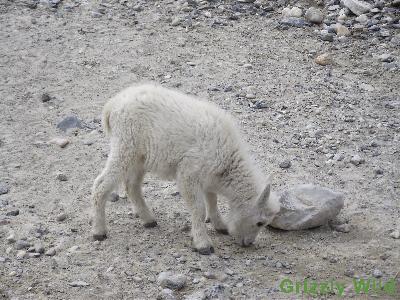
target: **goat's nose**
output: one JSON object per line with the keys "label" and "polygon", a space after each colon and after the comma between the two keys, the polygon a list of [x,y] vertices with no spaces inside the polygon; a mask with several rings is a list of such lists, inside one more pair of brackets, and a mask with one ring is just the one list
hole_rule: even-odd
{"label": "goat's nose", "polygon": [[254,243],[252,242],[248,242],[244,239],[242,239],[242,241],[241,246],[244,247],[248,247],[252,245]]}

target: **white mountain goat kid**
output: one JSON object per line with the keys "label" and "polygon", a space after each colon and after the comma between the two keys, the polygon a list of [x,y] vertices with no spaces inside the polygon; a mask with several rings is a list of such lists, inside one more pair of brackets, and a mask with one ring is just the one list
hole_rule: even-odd
{"label": "white mountain goat kid", "polygon": [[[258,171],[253,164],[232,119],[226,112],[212,104],[198,100],[173,90],[150,84],[128,87],[118,94],[105,105],[103,112],[103,127],[110,137],[111,149],[105,168],[95,181],[93,187],[94,216],[93,221],[93,237],[97,240],[106,239],[105,206],[107,198],[121,183],[126,186],[128,197],[132,202],[135,210],[143,222],[145,227],[153,227],[157,225],[153,214],[144,201],[141,189],[142,180],[146,172],[150,172],[164,179],[176,179],[179,190],[191,211],[192,231],[194,248],[201,254],[209,254],[215,251],[208,235],[205,222],[205,213],[218,232],[231,234],[241,246],[248,246],[252,244],[261,228],[270,223],[279,209],[279,203],[270,199],[270,183]],[[225,196],[229,201],[230,211],[226,226],[217,209],[217,194]]]}

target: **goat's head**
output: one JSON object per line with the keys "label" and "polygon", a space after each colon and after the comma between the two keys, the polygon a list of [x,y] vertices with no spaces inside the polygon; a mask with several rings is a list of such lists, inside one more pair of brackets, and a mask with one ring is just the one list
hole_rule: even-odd
{"label": "goat's head", "polygon": [[237,243],[245,247],[249,246],[253,244],[261,228],[271,223],[273,219],[280,209],[279,201],[275,198],[270,197],[270,193],[271,185],[268,183],[261,194],[254,199],[252,199],[247,207],[241,207],[235,210],[231,210],[228,220],[228,227],[230,235],[234,237]]}

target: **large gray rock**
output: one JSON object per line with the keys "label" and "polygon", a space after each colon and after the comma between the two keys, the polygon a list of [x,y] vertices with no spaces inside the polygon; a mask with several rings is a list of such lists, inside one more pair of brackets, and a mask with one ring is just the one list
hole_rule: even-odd
{"label": "large gray rock", "polygon": [[348,8],[351,11],[358,16],[359,16],[370,11],[372,8],[372,6],[368,3],[364,1],[356,0],[343,0],[342,2],[344,6]]}
{"label": "large gray rock", "polygon": [[270,226],[285,230],[298,230],[307,229],[320,226],[325,224],[339,213],[344,204],[343,195],[330,189],[310,184],[306,184],[296,186],[288,190],[283,191],[276,194],[272,194],[271,197],[278,197],[281,204],[281,209],[277,216],[273,220]]}

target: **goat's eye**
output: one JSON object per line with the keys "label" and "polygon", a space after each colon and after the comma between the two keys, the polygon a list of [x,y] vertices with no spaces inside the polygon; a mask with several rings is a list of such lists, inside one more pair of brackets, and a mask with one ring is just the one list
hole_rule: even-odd
{"label": "goat's eye", "polygon": [[266,225],[265,224],[265,222],[257,222],[256,226],[257,225],[259,227]]}

